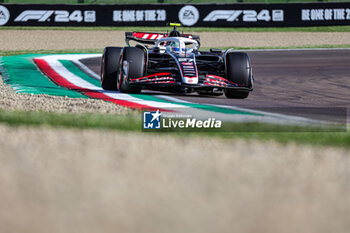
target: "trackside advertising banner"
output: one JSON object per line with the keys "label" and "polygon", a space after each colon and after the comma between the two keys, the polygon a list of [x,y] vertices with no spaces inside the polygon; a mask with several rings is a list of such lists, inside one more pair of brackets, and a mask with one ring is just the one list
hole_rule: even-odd
{"label": "trackside advertising banner", "polygon": [[150,4],[128,5],[65,5],[59,4],[55,5],[29,4],[4,4],[0,5],[0,26],[164,26],[168,22],[180,22],[184,26],[207,27],[275,27],[300,26],[350,25],[350,3],[308,3],[306,4],[190,4]]}

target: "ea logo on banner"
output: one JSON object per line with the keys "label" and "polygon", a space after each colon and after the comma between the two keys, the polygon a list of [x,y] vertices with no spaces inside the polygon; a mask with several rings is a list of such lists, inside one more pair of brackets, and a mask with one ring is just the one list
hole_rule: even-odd
{"label": "ea logo on banner", "polygon": [[0,5],[0,26],[5,25],[8,21],[10,17],[10,14],[7,8],[3,6]]}
{"label": "ea logo on banner", "polygon": [[182,25],[189,26],[191,26],[198,22],[199,16],[199,12],[197,8],[193,6],[189,5],[188,5],[181,8],[178,14],[179,19]]}

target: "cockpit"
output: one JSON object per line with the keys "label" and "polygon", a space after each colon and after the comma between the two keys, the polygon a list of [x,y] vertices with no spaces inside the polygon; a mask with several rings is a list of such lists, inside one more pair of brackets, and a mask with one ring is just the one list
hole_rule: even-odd
{"label": "cockpit", "polygon": [[199,46],[197,41],[191,39],[180,37],[168,37],[156,41],[155,46],[160,48],[160,50],[165,50],[172,53],[179,54],[183,54],[192,53],[193,51],[197,51]]}

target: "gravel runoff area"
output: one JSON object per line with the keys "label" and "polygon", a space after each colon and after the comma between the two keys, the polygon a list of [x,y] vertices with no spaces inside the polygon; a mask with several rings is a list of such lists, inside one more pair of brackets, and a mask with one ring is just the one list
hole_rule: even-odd
{"label": "gravel runoff area", "polygon": [[[92,49],[90,48],[102,49],[107,46],[125,46],[125,35],[124,31],[69,31],[47,30],[0,30],[0,50],[41,50],[54,49],[58,50],[69,49]],[[201,37],[201,47],[227,47],[231,46],[235,47],[273,47],[300,46],[335,45],[350,44],[350,32],[193,32]]]}
{"label": "gravel runoff area", "polygon": [[186,232],[197,233],[227,232],[286,233],[304,232],[311,233],[348,232],[350,225],[350,162],[349,151],[331,148],[314,148],[292,144],[283,145],[272,142],[214,139],[205,137],[201,138],[184,138],[168,135],[111,132],[95,130],[77,130],[23,127],[16,128],[0,125],[0,224],[2,232],[35,233],[113,232],[172,233]]}
{"label": "gravel runoff area", "polygon": [[0,74],[0,109],[9,110],[39,111],[53,112],[78,113],[100,113],[123,114],[127,114],[132,112],[132,110],[122,106],[117,105],[113,103],[95,99],[76,98],[72,98],[55,96],[40,94],[41,95],[22,94],[18,94],[9,86],[4,83],[2,78]]}

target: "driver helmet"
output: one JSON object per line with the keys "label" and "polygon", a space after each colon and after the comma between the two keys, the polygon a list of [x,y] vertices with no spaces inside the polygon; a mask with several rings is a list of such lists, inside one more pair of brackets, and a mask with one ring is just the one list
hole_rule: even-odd
{"label": "driver helmet", "polygon": [[170,41],[172,42],[169,42],[168,46],[167,46],[169,50],[173,52],[178,52],[176,53],[180,52],[180,45],[179,43],[175,41]]}

